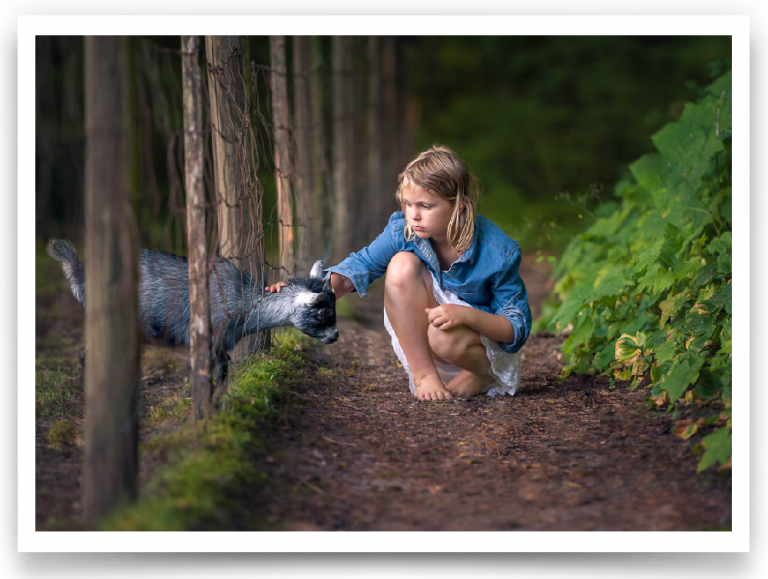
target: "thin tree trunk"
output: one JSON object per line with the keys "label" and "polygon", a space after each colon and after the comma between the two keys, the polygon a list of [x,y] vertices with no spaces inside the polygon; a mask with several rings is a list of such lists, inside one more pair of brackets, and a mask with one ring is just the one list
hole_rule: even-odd
{"label": "thin tree trunk", "polygon": [[326,154],[326,138],[330,131],[326,130],[326,117],[324,109],[325,100],[324,95],[324,75],[328,67],[320,65],[324,63],[321,48],[321,44],[319,36],[312,36],[311,41],[311,62],[315,70],[310,78],[311,114],[313,122],[313,200],[314,214],[320,216],[316,223],[318,239],[322,242],[316,247],[324,252],[329,243],[329,201],[327,197],[333,189],[332,184],[332,174]]}
{"label": "thin tree trunk", "polygon": [[[251,128],[248,96],[252,80],[248,63],[248,45],[242,37],[232,36],[206,36],[206,57],[208,62],[209,96],[212,132],[212,150],[214,162],[215,199],[218,219],[219,254],[228,258],[239,268],[247,271],[253,278],[260,279],[262,273],[257,266],[256,257],[258,250],[254,232],[261,228],[254,222],[258,218],[254,201],[250,188],[254,181],[247,165],[252,161],[246,141],[251,136],[246,134]],[[255,350],[268,341],[268,336],[262,332],[242,339],[233,351],[235,359]],[[210,284],[219,284],[223,287],[234,280],[222,279],[212,276]],[[215,341],[219,343],[218,328],[212,328]],[[245,305],[245,297],[238,308],[240,315]],[[217,385],[218,393],[222,394],[221,385]]]}
{"label": "thin tree trunk", "polygon": [[409,95],[408,86],[408,68],[403,61],[404,57],[403,52],[396,42],[395,48],[397,67],[398,115],[399,115],[398,124],[400,128],[400,139],[399,144],[401,164],[402,168],[415,156],[414,145],[414,135],[420,122],[420,103],[418,99]]}
{"label": "thin tree trunk", "polygon": [[151,205],[146,198],[147,189],[143,178],[141,122],[140,121],[142,113],[139,94],[139,47],[137,37],[128,37],[126,41],[127,52],[126,57],[128,70],[125,103],[128,117],[131,121],[126,124],[126,133],[124,141],[126,148],[126,174],[128,194],[139,221],[143,223],[143,218],[151,218],[147,211]]}
{"label": "thin tree trunk", "polygon": [[[365,246],[370,242],[369,233],[373,217],[371,209],[371,194],[367,163],[368,155],[365,147],[353,146],[353,177],[354,223],[352,244],[353,250]],[[353,129],[352,143],[366,143],[368,116],[366,110],[368,101],[367,42],[366,37],[353,37],[352,42],[353,64],[353,91],[352,95]]]}
{"label": "thin tree trunk", "polygon": [[[396,40],[392,37],[382,37],[382,81],[383,85],[382,94],[382,104],[384,120],[383,145],[385,162],[384,167],[383,181],[386,187],[393,192],[396,190],[398,174],[404,169],[400,162],[398,139],[399,132],[398,127],[398,115]],[[386,207],[392,210],[398,209],[394,201],[390,199],[385,199]]]}
{"label": "thin tree trunk", "polygon": [[383,180],[383,154],[384,148],[382,128],[382,76],[381,37],[371,36],[368,39],[367,53],[368,59],[368,110],[367,153],[369,209],[371,216],[367,233],[368,239],[373,239],[386,225],[388,214],[385,210],[388,206],[385,202],[385,190]]}
{"label": "thin tree trunk", "polygon": [[354,215],[352,210],[354,206],[353,197],[354,176],[352,163],[353,159],[353,144],[354,124],[352,102],[354,91],[352,37],[335,36],[332,41],[333,77],[333,163],[335,196],[333,206],[333,222],[334,262],[342,261],[353,249]]}
{"label": "thin tree trunk", "polygon": [[280,275],[289,277],[296,274],[296,266],[295,233],[293,219],[293,204],[291,180],[295,177],[291,152],[290,125],[290,108],[287,89],[287,66],[285,52],[285,36],[270,36],[272,109],[274,140],[275,145],[274,154],[276,172],[280,257]]}
{"label": "thin tree trunk", "polygon": [[297,217],[298,221],[297,233],[299,238],[298,265],[299,271],[306,275],[314,260],[318,259],[322,246],[318,225],[322,217],[314,206],[314,186],[313,182],[315,174],[313,164],[313,120],[310,104],[310,73],[311,67],[310,36],[293,36],[294,75],[294,137],[296,156],[295,160]]}
{"label": "thin tree trunk", "polygon": [[238,72],[242,70],[243,49],[237,36],[206,36],[206,56],[209,67],[208,76],[209,96],[211,111],[215,190],[218,220],[219,254],[230,259],[239,267],[243,268],[246,256],[242,246],[243,232],[237,231],[242,210],[241,203],[242,172],[238,164],[238,140],[240,136],[237,131],[239,114],[246,102],[244,90],[237,76]]}
{"label": "thin tree trunk", "polygon": [[207,419],[211,412],[212,381],[211,376],[211,338],[207,265],[207,246],[205,220],[205,192],[204,175],[202,74],[199,62],[200,36],[182,36],[183,103],[184,123],[185,179],[187,197],[187,220],[189,284],[191,379],[194,416],[196,420]]}
{"label": "thin tree trunk", "polygon": [[85,38],[86,158],[85,186],[86,192],[86,333],[87,361],[85,371],[85,462],[83,472],[83,503],[86,520],[91,524],[112,509],[120,499],[135,497],[137,478],[139,351],[136,251],[124,175],[123,106],[125,67],[125,38],[103,36]]}

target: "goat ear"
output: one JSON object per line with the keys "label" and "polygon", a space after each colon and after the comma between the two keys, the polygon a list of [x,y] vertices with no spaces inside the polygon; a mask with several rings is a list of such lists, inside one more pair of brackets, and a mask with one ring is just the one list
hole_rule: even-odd
{"label": "goat ear", "polygon": [[312,278],[321,278],[322,276],[323,264],[321,260],[316,261],[311,269],[309,277]]}
{"label": "goat ear", "polygon": [[321,303],[324,297],[324,293],[316,293],[305,291],[307,292],[302,292],[296,295],[295,300],[295,305],[300,306],[315,307]]}
{"label": "goat ear", "polygon": [[335,295],[335,291],[332,285],[331,280],[331,275],[329,274],[326,280],[323,288],[324,292],[329,293],[331,293]]}

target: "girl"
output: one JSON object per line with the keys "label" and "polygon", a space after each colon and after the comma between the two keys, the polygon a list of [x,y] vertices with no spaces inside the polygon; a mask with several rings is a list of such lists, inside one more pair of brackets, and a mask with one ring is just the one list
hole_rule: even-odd
{"label": "girl", "polygon": [[[476,214],[477,184],[467,165],[449,148],[436,145],[416,157],[398,177],[397,199],[402,209],[391,216],[385,229],[370,245],[328,269],[337,299],[352,291],[366,298],[369,284],[385,274],[384,321],[396,353],[408,375],[412,394],[420,400],[444,400],[454,396],[465,397],[486,393],[490,396],[515,393],[519,382],[519,350],[528,338],[532,320],[525,287],[518,271],[521,259],[520,246],[488,219]],[[278,282],[266,291],[279,291],[286,282]]]}

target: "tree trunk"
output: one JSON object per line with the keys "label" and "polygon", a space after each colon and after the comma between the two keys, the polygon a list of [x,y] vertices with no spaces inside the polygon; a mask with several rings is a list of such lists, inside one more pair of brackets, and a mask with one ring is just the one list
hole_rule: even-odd
{"label": "tree trunk", "polygon": [[334,201],[332,209],[333,221],[334,263],[346,258],[354,249],[353,244],[354,233],[353,194],[354,176],[352,162],[353,158],[353,139],[354,123],[352,106],[354,91],[352,37],[334,36],[332,45],[333,73],[333,147]]}
{"label": "tree trunk", "polygon": [[245,89],[241,81],[243,48],[238,36],[206,36],[206,57],[209,65],[208,76],[209,96],[211,111],[215,191],[218,220],[219,254],[232,260],[241,270],[247,263],[246,249],[242,241],[247,238],[244,231],[239,231],[238,225],[241,220],[243,193],[242,189],[243,177],[238,161],[238,144],[241,137],[239,119],[245,107],[246,98]]}
{"label": "tree trunk", "polygon": [[137,476],[137,440],[139,369],[139,344],[136,254],[131,215],[124,174],[123,105],[125,66],[125,38],[103,36],[85,38],[86,162],[85,180],[86,198],[86,261],[88,269],[86,280],[86,333],[87,361],[85,371],[85,462],[83,472],[83,503],[86,520],[91,524],[112,509],[120,499],[135,497]]}
{"label": "tree trunk", "polygon": [[311,114],[313,122],[313,159],[312,163],[313,171],[313,200],[314,214],[320,216],[316,222],[318,239],[322,241],[317,245],[318,251],[322,250],[324,257],[325,248],[330,245],[329,217],[328,197],[333,189],[332,184],[332,175],[326,153],[326,138],[330,131],[326,130],[326,116],[324,110],[324,75],[328,67],[320,65],[324,63],[319,36],[312,36],[311,41],[311,61],[315,71],[310,77]]}
{"label": "tree trunk", "polygon": [[[206,55],[208,66],[210,113],[212,132],[212,148],[214,163],[215,200],[218,219],[219,254],[229,259],[239,268],[246,271],[255,279],[262,279],[263,272],[257,260],[261,239],[256,239],[256,230],[260,231],[258,208],[252,189],[258,181],[251,168],[253,150],[249,148],[251,127],[249,104],[250,89],[252,80],[248,60],[248,45],[242,37],[230,36],[206,36]],[[232,355],[237,359],[267,343],[269,339],[265,332],[240,340]],[[210,283],[224,285],[234,281],[212,277]],[[211,328],[217,344],[219,328]],[[222,394],[221,385],[217,385],[218,393]]]}
{"label": "tree trunk", "polygon": [[[400,162],[398,138],[399,137],[398,122],[397,71],[396,42],[395,37],[382,37],[382,81],[383,85],[382,94],[382,104],[384,121],[383,146],[385,162],[383,178],[384,186],[392,192],[396,191],[398,174],[404,169]],[[399,209],[392,197],[386,197],[385,202],[385,212],[388,216],[392,211]]]}
{"label": "tree trunk", "polygon": [[290,127],[290,108],[287,89],[287,68],[284,36],[270,36],[271,69],[270,79],[272,98],[272,108],[274,143],[274,154],[277,190],[277,205],[279,229],[280,269],[279,277],[283,279],[296,275],[295,233],[293,219],[293,203],[291,181],[295,178],[291,150]]}
{"label": "tree trunk", "polygon": [[143,223],[145,219],[150,219],[151,200],[147,198],[148,191],[143,174],[143,157],[141,128],[142,114],[139,91],[139,47],[137,37],[126,38],[127,82],[124,104],[126,108],[126,118],[124,143],[126,147],[126,165],[125,169],[127,190],[134,211],[138,221]]}
{"label": "tree trunk", "polygon": [[368,233],[372,219],[371,204],[371,193],[368,178],[368,155],[364,146],[353,146],[358,143],[366,143],[366,138],[368,117],[366,112],[368,84],[367,64],[367,39],[363,37],[353,37],[351,41],[353,76],[352,81],[353,85],[351,102],[353,125],[351,165],[353,169],[352,180],[353,184],[352,197],[354,203],[352,207],[354,224],[352,240],[352,251],[356,250],[367,245],[370,241]]}
{"label": "tree trunk", "polygon": [[315,171],[313,164],[313,124],[315,120],[311,114],[310,97],[310,79],[311,69],[310,36],[293,36],[294,75],[294,137],[296,156],[296,195],[298,226],[297,231],[299,239],[298,268],[302,274],[307,275],[314,260],[319,259],[322,246],[319,224],[322,218],[321,212],[317,212],[315,205],[314,187]]}
{"label": "tree trunk", "polygon": [[205,199],[203,129],[202,74],[199,62],[200,36],[182,36],[183,105],[184,123],[185,180],[187,196],[187,223],[189,283],[191,384],[195,420],[205,420],[210,416],[212,388],[211,373],[211,339],[207,266],[207,243],[205,221]]}
{"label": "tree trunk", "polygon": [[382,115],[382,76],[381,37],[371,36],[368,39],[367,53],[368,59],[368,105],[367,142],[368,194],[370,201],[368,206],[371,216],[367,233],[368,239],[374,239],[376,235],[382,231],[386,225],[389,214],[387,210],[388,206],[384,199],[390,193],[385,189],[383,179],[384,144],[382,129],[383,122]]}

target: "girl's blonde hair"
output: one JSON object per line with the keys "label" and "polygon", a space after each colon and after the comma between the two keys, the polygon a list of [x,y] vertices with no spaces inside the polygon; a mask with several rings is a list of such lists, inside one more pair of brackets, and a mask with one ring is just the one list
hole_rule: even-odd
{"label": "girl's blonde hair", "polygon": [[[475,207],[479,196],[479,189],[477,181],[464,161],[452,150],[445,146],[433,145],[433,147],[421,153],[405,167],[404,171],[399,174],[396,198],[401,207],[403,206],[402,191],[404,181],[407,180],[440,197],[454,204],[454,209],[448,226],[447,235],[448,242],[453,248],[462,253],[468,249],[473,237],[476,211]],[[407,223],[404,233],[406,241],[410,241],[416,236],[411,225]]]}

